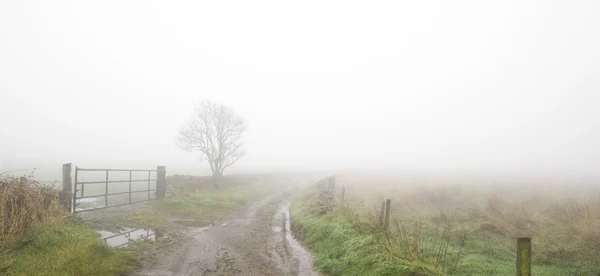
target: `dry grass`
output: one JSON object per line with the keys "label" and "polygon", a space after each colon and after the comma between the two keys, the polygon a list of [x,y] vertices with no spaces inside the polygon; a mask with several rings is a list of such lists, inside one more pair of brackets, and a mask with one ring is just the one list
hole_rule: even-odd
{"label": "dry grass", "polygon": [[75,217],[70,215],[64,210],[59,198],[59,192],[50,186],[42,184],[33,180],[29,177],[13,177],[0,175],[0,275],[128,275],[139,266],[138,252],[132,249],[114,249],[98,238],[97,233],[90,227]]}
{"label": "dry grass", "polygon": [[592,186],[547,186],[542,183],[520,183],[516,185],[500,185],[484,181],[446,182],[429,182],[424,180],[388,179],[346,177],[342,175],[337,177],[337,195],[339,199],[342,185],[346,187],[347,207],[334,211],[338,215],[350,220],[355,224],[369,228],[369,232],[376,234],[381,201],[386,198],[392,199],[392,220],[390,230],[379,237],[390,256],[399,256],[414,263],[428,264],[444,271],[449,275],[468,275],[480,273],[487,275],[498,275],[511,272],[514,267],[514,242],[519,235],[532,237],[533,243],[535,271],[549,275],[560,275],[565,272],[581,275],[598,275],[595,267],[600,267],[600,198]]}
{"label": "dry grass", "polygon": [[404,220],[393,214],[389,227],[385,229],[381,226],[380,209],[364,205],[356,206],[346,206],[337,200],[337,207],[327,212],[323,212],[324,201],[320,188],[315,186],[312,191],[299,198],[301,203],[292,208],[295,218],[296,232],[302,233],[302,228],[306,233],[308,246],[315,250],[317,261],[317,266],[329,275],[400,275],[413,276],[424,275],[437,276],[446,275],[446,272],[455,270],[461,252],[449,251],[452,228],[450,221],[441,219],[431,223],[417,218]]}
{"label": "dry grass", "polygon": [[585,197],[579,200],[566,200],[555,205],[548,209],[547,215],[553,218],[556,222],[570,227],[569,231],[575,233],[589,243],[595,246],[600,246],[600,197],[596,196],[591,198]]}
{"label": "dry grass", "polygon": [[25,177],[20,177],[2,176],[0,180],[0,246],[6,241],[11,238],[19,237],[37,225],[57,218],[64,214],[61,204],[60,204],[57,191],[49,187],[45,187],[36,182]]}

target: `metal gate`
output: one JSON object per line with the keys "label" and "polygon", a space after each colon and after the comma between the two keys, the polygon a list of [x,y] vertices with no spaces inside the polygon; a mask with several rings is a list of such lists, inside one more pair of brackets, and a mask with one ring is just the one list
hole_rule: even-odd
{"label": "metal gate", "polygon": [[[151,170],[127,169],[83,169],[76,166],[74,176],[74,188],[72,206],[72,212],[76,213],[113,207],[120,206],[164,198],[166,191],[166,172],[164,166],[158,166],[157,169]],[[80,181],[85,173],[95,173],[94,179],[90,181]],[[110,180],[110,176],[115,174],[126,175],[126,179],[118,180]],[[121,196],[128,195],[126,198],[119,198],[115,204],[109,204],[109,197]],[[87,199],[93,199],[94,204],[90,204],[85,209],[80,205]],[[116,184],[117,192],[109,192],[109,184]],[[132,189],[134,184],[139,187],[140,182],[145,187],[142,189]],[[99,206],[97,204],[103,200],[103,205]],[[132,176],[136,174],[135,178]]]}

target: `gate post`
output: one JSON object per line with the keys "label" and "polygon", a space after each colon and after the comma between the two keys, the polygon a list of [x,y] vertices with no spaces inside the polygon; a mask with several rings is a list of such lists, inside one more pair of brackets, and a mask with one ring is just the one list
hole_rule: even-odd
{"label": "gate post", "polygon": [[163,199],[166,195],[166,170],[165,166],[158,166],[157,169],[157,177],[156,190],[157,188],[156,195],[156,199]]}
{"label": "gate post", "polygon": [[59,199],[62,205],[66,211],[71,212],[72,206],[72,191],[71,168],[71,163],[66,163],[62,165],[62,189],[59,195]]}

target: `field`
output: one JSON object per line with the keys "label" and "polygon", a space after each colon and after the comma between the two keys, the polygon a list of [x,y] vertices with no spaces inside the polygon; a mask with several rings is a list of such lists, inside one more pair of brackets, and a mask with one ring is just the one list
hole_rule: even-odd
{"label": "field", "polygon": [[[446,179],[403,178],[390,176],[360,175],[342,175],[336,177],[336,207],[327,214],[320,214],[322,202],[318,195],[321,189],[316,187],[297,198],[292,207],[292,220],[296,233],[315,254],[315,265],[322,271],[330,275],[516,275],[516,237],[526,236],[532,238],[533,258],[533,275],[600,275],[600,196],[590,183],[580,183],[530,179],[518,182],[513,180],[493,181],[466,178]],[[379,225],[380,204],[385,199],[391,199],[391,218],[389,231],[383,231]],[[346,190],[346,204],[341,204],[341,186]]]}
{"label": "field", "polygon": [[[211,188],[205,177],[175,176],[167,177],[168,194],[165,199],[145,203],[85,212],[75,216],[68,214],[59,203],[57,191],[28,178],[0,177],[0,223],[0,275],[125,275],[139,268],[143,261],[140,254],[145,244],[136,244],[123,248],[113,248],[100,239],[97,230],[118,230],[123,228],[160,230],[167,238],[155,241],[155,250],[168,250],[178,236],[181,225],[176,221],[171,223],[167,218],[182,218],[184,222],[204,223],[244,207],[250,202],[279,189],[268,182],[271,176],[228,176],[222,179],[222,189],[217,191]],[[103,193],[104,189],[91,188],[85,194]],[[101,181],[101,176],[90,177],[82,181]],[[108,192],[114,192],[125,188],[117,186]]]}

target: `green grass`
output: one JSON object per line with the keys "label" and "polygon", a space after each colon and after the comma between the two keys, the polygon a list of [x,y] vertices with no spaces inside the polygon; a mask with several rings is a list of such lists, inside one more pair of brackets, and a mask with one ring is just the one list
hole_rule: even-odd
{"label": "green grass", "polygon": [[417,273],[429,273],[421,275],[442,275],[441,270],[424,261],[417,261],[406,258],[399,258],[395,255],[388,254],[386,246],[381,243],[380,239],[366,228],[356,224],[352,221],[342,216],[334,215],[318,215],[310,213],[303,205],[296,201],[291,205],[292,227],[295,234],[314,254],[314,264],[316,268],[330,276],[346,275],[351,276],[363,276],[374,275],[387,276],[420,275]]}
{"label": "green grass", "polygon": [[88,221],[87,223],[93,226],[94,228],[112,231],[117,231],[123,227],[141,229],[166,229],[172,227],[172,224],[163,216],[155,210],[149,209],[150,210],[134,211],[132,213],[120,214],[115,214],[111,216],[103,218],[99,221]]}
{"label": "green grass", "polygon": [[[472,233],[464,249],[463,256],[457,265],[457,270],[447,275],[458,275],[462,276],[479,275],[485,276],[500,275],[516,275],[516,243],[509,242],[509,239],[487,233]],[[598,275],[593,272],[593,267],[585,266],[572,266],[558,265],[554,263],[543,263],[536,257],[535,246],[534,249],[532,270],[534,275]]]}
{"label": "green grass", "polygon": [[170,226],[170,222],[165,218],[161,216],[157,213],[139,212],[134,212],[123,217],[123,220],[120,225],[126,225],[130,227],[139,228],[165,228]]}
{"label": "green grass", "polygon": [[173,197],[162,200],[154,201],[150,204],[161,214],[166,215],[184,218],[197,219],[208,219],[220,216],[224,214],[241,208],[245,206],[252,200],[257,199],[273,191],[271,186],[257,186],[252,185],[214,191],[213,190],[182,197]]}
{"label": "green grass", "polygon": [[96,232],[84,223],[71,220],[59,220],[36,228],[27,232],[24,236],[5,245],[0,252],[0,274],[5,275],[96,275],[127,275],[140,265],[137,251],[133,249],[114,249],[98,239]]}
{"label": "green grass", "polygon": [[[314,254],[314,263],[317,269],[329,276],[348,275],[456,275],[464,276],[478,275],[516,275],[516,242],[513,238],[484,231],[472,230],[467,232],[465,241],[461,247],[459,240],[466,224],[477,224],[477,221],[462,220],[462,224],[454,221],[447,240],[448,244],[446,256],[448,261],[441,264],[434,261],[435,249],[439,244],[439,234],[435,234],[434,227],[428,224],[418,231],[411,220],[404,218],[405,234],[399,234],[399,226],[392,225],[393,237],[387,238],[374,228],[365,214],[349,213],[338,210],[325,215],[319,215],[312,209],[313,203],[305,197],[296,199],[291,205],[292,225],[295,234]],[[569,275],[596,276],[600,274],[599,263],[592,253],[581,254],[580,259],[575,258],[553,257],[540,248],[536,248],[536,239],[533,238],[533,275]],[[419,237],[419,254],[406,249],[414,246],[417,231]],[[396,220],[392,224],[400,222]]]}

